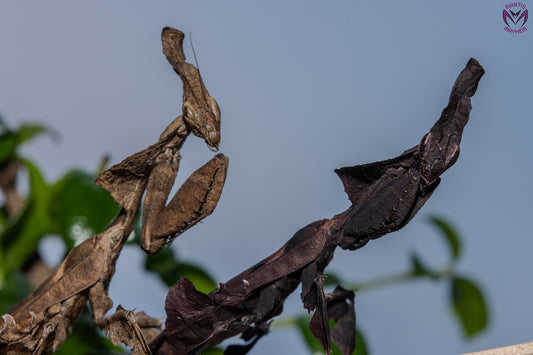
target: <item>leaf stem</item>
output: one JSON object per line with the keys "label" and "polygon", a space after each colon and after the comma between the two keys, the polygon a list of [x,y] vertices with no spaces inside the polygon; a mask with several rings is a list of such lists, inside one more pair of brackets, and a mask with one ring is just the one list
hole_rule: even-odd
{"label": "leaf stem", "polygon": [[410,281],[422,278],[428,278],[434,280],[444,279],[452,277],[454,273],[453,268],[448,266],[439,270],[433,271],[429,273],[421,274],[410,271],[394,274],[389,275],[371,280],[363,283],[348,285],[347,288],[359,292],[357,293],[364,292],[378,288],[395,284],[406,281]]}

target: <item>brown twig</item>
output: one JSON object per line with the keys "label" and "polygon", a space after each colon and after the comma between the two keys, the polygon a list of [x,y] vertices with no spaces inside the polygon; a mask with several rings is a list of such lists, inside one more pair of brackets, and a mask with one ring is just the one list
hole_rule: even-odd
{"label": "brown twig", "polygon": [[489,349],[481,351],[462,354],[465,355],[533,355],[533,342],[529,343],[525,343],[514,345],[497,348]]}

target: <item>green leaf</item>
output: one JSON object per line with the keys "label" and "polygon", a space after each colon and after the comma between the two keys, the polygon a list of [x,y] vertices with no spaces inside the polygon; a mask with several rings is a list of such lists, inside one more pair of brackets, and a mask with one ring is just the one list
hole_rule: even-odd
{"label": "green leaf", "polygon": [[19,270],[15,270],[7,274],[2,282],[0,289],[0,314],[4,314],[27,295],[31,292],[31,288],[23,274]]}
{"label": "green leaf", "polygon": [[49,133],[54,137],[57,135],[42,124],[22,124],[18,129],[14,130],[8,127],[6,123],[0,118],[0,164],[12,159],[16,156],[16,151],[19,146],[39,135],[45,133]]}
{"label": "green leaf", "polygon": [[16,146],[17,146],[15,137],[9,132],[10,133],[5,133],[1,135],[0,136],[0,164],[2,164],[6,162],[14,157],[15,153]]}
{"label": "green leaf", "polygon": [[5,205],[0,208],[0,235],[3,233],[9,222],[9,218],[7,210],[5,206]]}
{"label": "green leaf", "polygon": [[31,218],[33,211],[33,205],[31,201],[27,201],[19,215],[18,215],[13,219],[7,219],[1,234],[0,235],[0,241],[1,249],[5,250],[11,246],[19,237],[22,232],[23,228]]}
{"label": "green leaf", "polygon": [[39,240],[44,235],[52,232],[52,225],[49,213],[49,189],[40,172],[35,165],[28,160],[22,160],[28,172],[30,183],[30,191],[25,208],[18,218],[5,229],[0,238],[5,252],[3,256],[2,265],[6,270],[17,270],[22,266],[29,256],[31,256],[37,248]]}
{"label": "green leaf", "polygon": [[[296,318],[295,324],[301,335],[310,352],[315,354],[324,353],[324,349],[318,340],[314,337],[309,328],[309,324],[311,317],[307,315]],[[354,354],[357,355],[367,355],[368,353],[366,344],[365,339],[362,333],[358,330],[356,330],[356,348]],[[332,355],[341,355],[339,348],[332,342]],[[330,329],[336,323],[334,322],[330,321]]]}
{"label": "green leaf", "polygon": [[324,286],[336,286],[342,284],[343,282],[340,277],[336,274],[331,272],[326,272],[328,273],[324,274]]}
{"label": "green leaf", "polygon": [[19,128],[15,133],[17,140],[17,146],[30,140],[41,134],[46,133],[50,133],[53,137],[55,134],[45,126],[40,124],[22,124]]}
{"label": "green leaf", "polygon": [[217,347],[209,347],[201,351],[201,354],[204,355],[224,355],[224,350],[221,349]]}
{"label": "green leaf", "polygon": [[198,291],[205,293],[209,293],[216,288],[216,284],[209,274],[201,268],[193,264],[189,263],[178,262],[175,258],[172,248],[162,248],[157,254],[147,255],[145,262],[145,268],[149,271],[156,273],[163,281],[169,287],[176,283],[180,278],[185,277],[190,280]]}
{"label": "green leaf", "polygon": [[314,337],[309,328],[310,316],[302,316],[297,318],[297,327],[301,334],[303,339],[311,353],[323,353],[324,349],[318,340]]}
{"label": "green leaf", "polygon": [[[192,282],[197,290],[206,294],[216,289],[216,284],[207,272],[200,267],[194,264],[190,263],[178,263],[176,268],[177,274],[188,279]],[[174,284],[175,282],[171,283]]]}
{"label": "green leaf", "polygon": [[356,344],[355,355],[367,355],[368,353],[366,344],[363,334],[358,330],[356,330]]}
{"label": "green leaf", "polygon": [[50,207],[51,214],[54,221],[57,233],[62,236],[69,250],[86,239],[104,230],[109,223],[118,213],[119,207],[105,190],[94,183],[95,176],[79,170],[73,170],[69,172],[52,187],[52,203]]}
{"label": "green leaf", "polygon": [[[324,349],[318,340],[314,336],[311,332],[309,328],[310,316],[302,316],[298,317],[296,322],[297,328],[300,332],[307,346],[311,353],[324,353]],[[332,342],[331,344],[332,348],[331,355],[342,355],[342,354],[338,347]],[[330,329],[336,324],[333,320],[329,320]]]}
{"label": "green leaf", "polygon": [[459,235],[456,230],[451,224],[450,222],[441,217],[431,216],[429,220],[432,224],[438,228],[448,245],[450,249],[452,256],[452,260],[458,260],[462,250],[461,245],[461,241]]}
{"label": "green leaf", "polygon": [[425,266],[419,257],[416,253],[412,252],[410,255],[411,267],[411,274],[414,276],[428,276],[433,274],[428,267]]}
{"label": "green leaf", "polygon": [[488,320],[487,308],[481,291],[473,282],[464,278],[456,277],[452,279],[451,290],[451,301],[454,312],[458,318],[462,327],[464,335],[468,338],[470,338],[484,330],[487,324]]}

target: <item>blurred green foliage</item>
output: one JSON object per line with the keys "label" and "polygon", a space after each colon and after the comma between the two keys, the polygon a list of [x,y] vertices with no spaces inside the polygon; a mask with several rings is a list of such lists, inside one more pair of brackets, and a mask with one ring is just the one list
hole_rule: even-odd
{"label": "blurred green foliage", "polygon": [[[70,170],[54,182],[47,182],[36,164],[19,154],[22,145],[43,134],[53,134],[45,126],[34,124],[23,124],[16,128],[9,127],[0,116],[0,169],[10,163],[15,162],[27,172],[29,188],[22,211],[13,216],[9,215],[5,206],[0,209],[0,314],[4,313],[32,290],[23,270],[38,254],[40,240],[47,235],[58,235],[64,242],[66,252],[89,237],[102,231],[116,215],[120,208],[105,191],[93,183],[97,173],[78,170]],[[450,262],[440,269],[431,268],[416,254],[411,254],[411,269],[403,273],[388,276],[362,284],[347,286],[349,282],[331,274],[325,279],[326,286],[339,284],[359,292],[400,282],[423,278],[450,283],[449,301],[451,311],[455,315],[466,338],[470,338],[483,331],[487,325],[488,313],[482,292],[475,282],[456,271],[456,266],[461,256],[461,237],[449,222],[440,217],[431,217],[430,222],[439,232],[450,251]],[[214,280],[201,266],[179,260],[172,249],[164,248],[158,254],[145,256],[145,269],[161,280],[165,285],[170,286],[177,282],[179,278],[186,277],[192,281],[198,290],[208,293],[216,287]],[[117,354],[128,352],[126,348],[115,346],[91,323],[89,308],[85,308],[67,341],[60,348],[56,354],[84,355],[91,354]],[[309,331],[309,315],[294,318],[274,321],[274,328],[292,326],[298,329],[312,354],[323,352],[322,347]],[[369,354],[363,337],[358,329],[356,336],[357,349],[355,355]],[[130,243],[137,243],[140,237],[138,224]],[[222,349],[208,348],[204,354],[223,354]],[[334,345],[333,354],[341,354]]]}

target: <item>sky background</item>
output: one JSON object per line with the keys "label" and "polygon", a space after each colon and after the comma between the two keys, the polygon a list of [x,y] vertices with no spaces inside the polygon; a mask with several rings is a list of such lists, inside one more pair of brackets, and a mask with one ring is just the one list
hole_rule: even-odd
{"label": "sky background", "polygon": [[[533,29],[517,35],[505,32],[501,13],[507,1],[410,1],[185,1],[150,2],[120,0],[83,2],[61,1],[3,1],[0,8],[0,113],[12,124],[36,120],[60,132],[59,142],[43,137],[26,147],[23,153],[38,163],[50,182],[74,166],[94,171],[105,154],[110,154],[113,164],[153,143],[169,122],[181,112],[181,83],[161,52],[160,31],[167,25],[191,34],[205,84],[222,109],[222,137],[220,151],[230,158],[227,181],[216,212],[174,242],[176,253],[185,260],[202,263],[217,280],[225,281],[275,251],[303,225],[344,211],[350,204],[333,169],[390,158],[417,144],[445,108],[453,82],[471,56],[483,65],[486,72],[472,101],[473,110],[464,133],[459,161],[442,176],[442,183],[419,214],[404,229],[377,240],[356,252],[338,251],[328,270],[342,275],[349,282],[360,282],[408,269],[410,252],[417,251],[426,263],[438,268],[448,260],[448,249],[427,220],[434,213],[450,219],[464,238],[464,253],[458,269],[479,283],[486,295],[491,314],[488,330],[471,341],[465,341],[449,310],[446,283],[414,282],[363,293],[355,298],[358,323],[373,354],[452,354],[533,341],[533,285],[532,190],[533,162],[531,106],[533,98]],[[163,318],[166,287],[151,275],[142,275],[142,250],[133,246],[123,250],[110,290],[113,302]],[[282,330],[273,332],[256,345],[252,354],[307,353],[297,332]],[[178,184],[214,155],[199,138],[190,136],[183,148]],[[298,290],[287,302],[286,315],[303,313]],[[49,238],[43,245],[52,263],[60,244]],[[193,61],[188,39],[185,54]]]}

